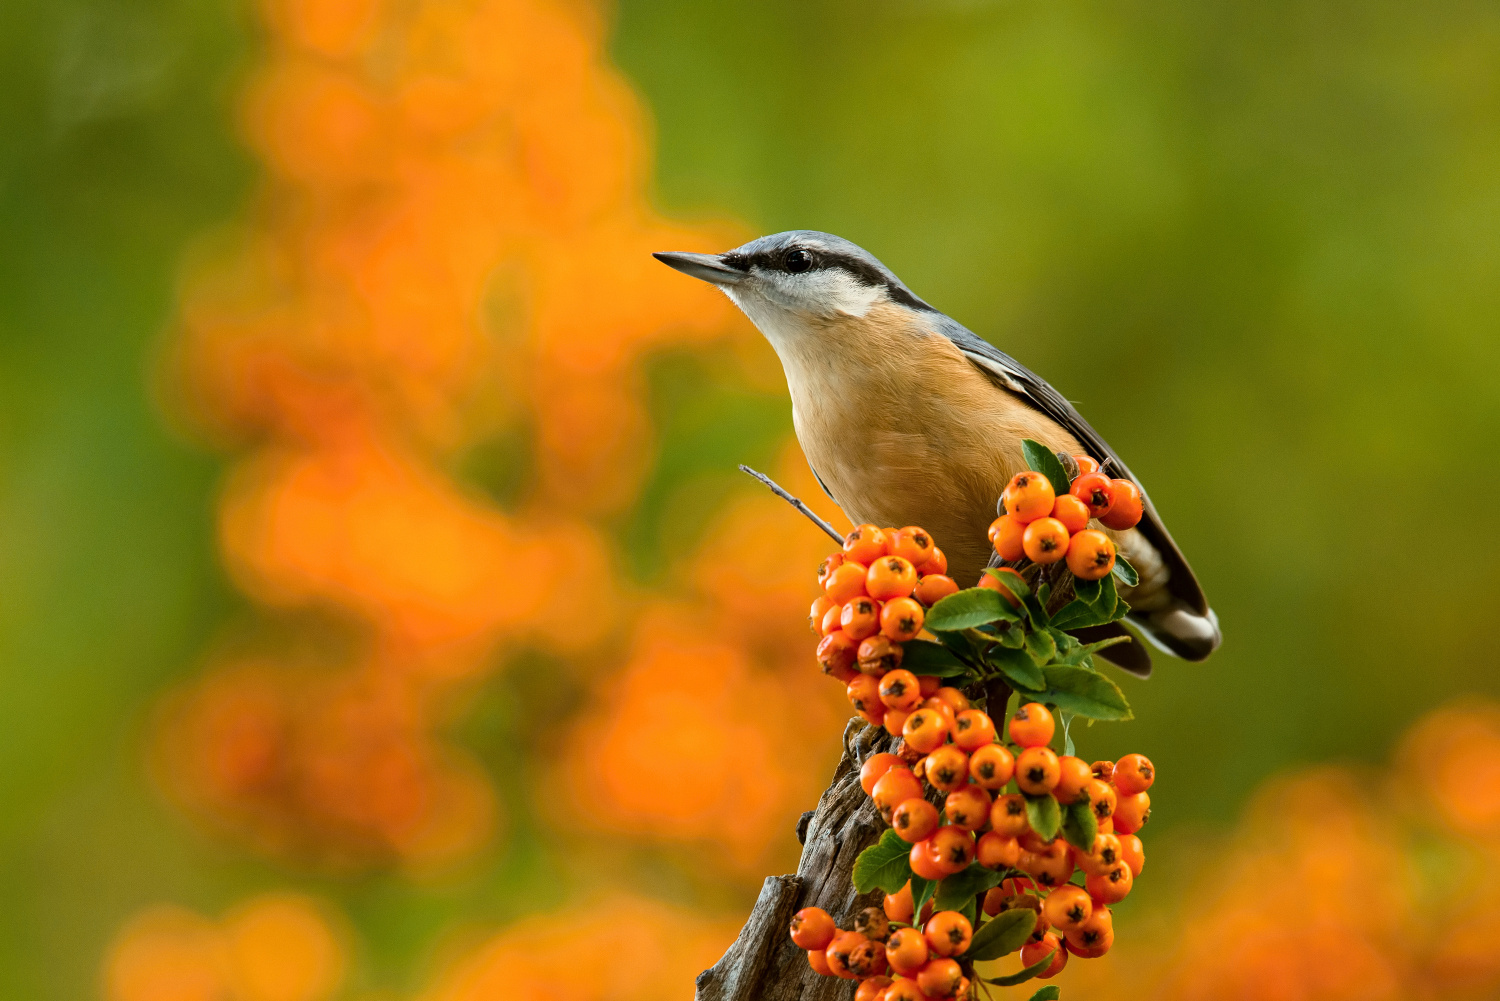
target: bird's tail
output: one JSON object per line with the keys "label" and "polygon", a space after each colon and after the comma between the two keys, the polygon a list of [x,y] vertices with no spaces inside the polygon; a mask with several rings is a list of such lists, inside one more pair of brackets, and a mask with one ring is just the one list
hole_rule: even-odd
{"label": "bird's tail", "polygon": [[1201,614],[1179,599],[1162,608],[1130,613],[1130,620],[1152,644],[1168,654],[1189,661],[1202,661],[1217,649],[1222,639],[1217,616],[1211,608]]}

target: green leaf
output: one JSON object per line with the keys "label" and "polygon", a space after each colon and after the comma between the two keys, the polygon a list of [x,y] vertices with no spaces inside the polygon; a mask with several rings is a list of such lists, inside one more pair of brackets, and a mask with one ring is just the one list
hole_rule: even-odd
{"label": "green leaf", "polygon": [[1075,755],[1075,746],[1070,733],[1070,725],[1075,716],[1071,713],[1064,711],[1060,711],[1059,718],[1062,726],[1064,741],[1063,755],[1071,756]]}
{"label": "green leaf", "polygon": [[987,658],[990,664],[998,668],[1002,673],[1015,687],[1033,692],[1040,691],[1046,687],[1045,675],[1029,655],[1019,650],[1000,648],[991,651]]}
{"label": "green leaf", "polygon": [[1098,832],[1097,821],[1090,803],[1081,798],[1065,807],[1063,811],[1062,834],[1067,841],[1082,851],[1087,852],[1091,850]]}
{"label": "green leaf", "polygon": [[1090,581],[1074,578],[1075,599],[1059,610],[1052,620],[1054,628],[1068,630],[1104,624],[1123,616],[1128,607],[1120,608],[1124,603],[1119,601],[1112,576],[1107,576],[1101,580]]}
{"label": "green leaf", "polygon": [[1057,1001],[1060,997],[1060,987],[1057,985],[1049,985],[1041,988],[1032,995],[1029,1001]]}
{"label": "green leaf", "polygon": [[986,568],[986,572],[1002,580],[1017,599],[1025,599],[1031,595],[1030,585],[1019,574],[1005,573],[1002,578],[1000,574],[1000,568]]}
{"label": "green leaf", "polygon": [[919,920],[923,909],[936,892],[939,882],[930,880],[913,875],[911,879],[911,889],[914,905],[914,921]]}
{"label": "green leaf", "polygon": [[1072,666],[1092,666],[1092,654],[1104,649],[1127,642],[1133,642],[1133,638],[1127,634],[1110,638],[1086,645],[1080,645],[1066,655],[1058,658],[1058,664]]}
{"label": "green leaf", "polygon": [[1044,700],[1062,709],[1090,719],[1113,721],[1132,720],[1133,715],[1119,687],[1109,678],[1093,670],[1078,666],[1055,665],[1042,668],[1047,684]]}
{"label": "green leaf", "polygon": [[926,615],[925,626],[935,632],[949,632],[976,627],[999,621],[1014,621],[1017,617],[1002,597],[993,590],[975,587],[960,591],[943,598],[933,605]]}
{"label": "green leaf", "polygon": [[909,863],[911,845],[902,840],[893,830],[887,829],[877,843],[868,847],[857,857],[853,870],[853,884],[859,893],[869,893],[877,887],[887,893],[897,893],[908,880],[913,878]]}
{"label": "green leaf", "polygon": [[1026,908],[1016,908],[1001,913],[978,928],[972,937],[970,946],[962,958],[974,962],[991,961],[1018,950],[1024,946],[1035,927],[1037,916],[1036,912]]}
{"label": "green leaf", "polygon": [[998,885],[1002,880],[1002,873],[987,868],[975,862],[964,870],[940,881],[934,904],[934,910],[957,910],[966,902],[971,901],[978,895]]}
{"label": "green leaf", "polygon": [[957,910],[961,914],[970,922],[971,928],[976,921],[978,911],[977,898],[971,897],[963,904],[953,909]]}
{"label": "green leaf", "polygon": [[1027,438],[1022,441],[1023,452],[1030,469],[1044,474],[1050,482],[1056,495],[1060,496],[1069,492],[1071,484],[1061,462],[1053,451],[1035,440]]}
{"label": "green leaf", "polygon": [[959,676],[970,672],[970,667],[957,657],[943,644],[924,640],[914,639],[904,642],[901,667],[917,675],[925,675],[943,678]]}
{"label": "green leaf", "polygon": [[1057,643],[1047,631],[1035,631],[1026,636],[1026,647],[1032,658],[1038,666],[1044,665],[1053,661],[1057,653]]}
{"label": "green leaf", "polygon": [[1039,796],[1025,795],[1028,821],[1033,831],[1044,840],[1052,840],[1057,834],[1061,825],[1061,809],[1056,799],[1052,794],[1048,793]]}
{"label": "green leaf", "polygon": [[1111,572],[1113,576],[1128,586],[1136,586],[1139,582],[1139,575],[1137,571],[1125,556],[1117,552],[1115,563]]}
{"label": "green leaf", "polygon": [[1002,977],[985,979],[987,983],[999,986],[1014,986],[1025,982],[1035,977],[1046,970],[1055,954],[1055,950],[1041,960],[1013,975]]}

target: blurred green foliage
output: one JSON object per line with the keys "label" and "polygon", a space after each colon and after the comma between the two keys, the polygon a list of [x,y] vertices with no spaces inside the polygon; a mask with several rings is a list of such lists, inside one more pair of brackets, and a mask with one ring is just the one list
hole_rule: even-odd
{"label": "blurred green foliage", "polygon": [[[1162,661],[1152,682],[1123,681],[1139,720],[1076,733],[1082,754],[1137,746],[1157,760],[1164,803],[1153,832],[1227,820],[1260,777],[1297,761],[1378,756],[1417,711],[1462,692],[1500,693],[1487,642],[1500,544],[1478,524],[1500,487],[1492,457],[1500,424],[1500,76],[1500,11],[1490,4],[1305,3],[1046,5],[957,0],[711,5],[675,0],[624,0],[616,12],[614,53],[657,115],[659,202],[674,214],[734,216],[765,232],[798,227],[833,230],[873,250],[924,297],[1028,363],[1070,396],[1141,474],[1203,580],[1224,624],[1226,647],[1204,666]],[[213,908],[269,875],[162,808],[143,778],[139,736],[154,692],[184,674],[236,605],[215,566],[211,517],[217,461],[174,437],[152,401],[152,359],[172,314],[174,273],[189,242],[238,211],[255,173],[233,136],[232,95],[255,40],[240,6],[161,0],[11,0],[0,6],[0,893],[0,995],[87,997],[104,941],[134,908],[163,898]],[[787,407],[699,360],[671,356],[651,373],[661,447],[648,490],[619,530],[628,552],[690,544],[680,511],[701,511],[729,490],[735,461],[765,461],[791,426]],[[518,845],[479,885],[417,892],[391,879],[338,888],[388,985],[402,982],[454,916],[514,914],[549,864],[517,801]],[[464,732],[479,749],[497,746],[518,697],[507,674],[478,702]],[[512,465],[493,459],[497,494],[513,490]]]}

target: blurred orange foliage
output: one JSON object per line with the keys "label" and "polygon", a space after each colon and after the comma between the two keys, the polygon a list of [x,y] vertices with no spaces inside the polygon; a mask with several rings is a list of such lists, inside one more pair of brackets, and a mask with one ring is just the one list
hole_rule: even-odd
{"label": "blurred orange foliage", "polygon": [[217,923],[183,908],[162,905],[137,914],[118,934],[106,958],[104,984],[107,1001],[322,1001],[333,996],[344,980],[348,952],[342,935],[321,904],[298,894],[268,894],[247,900]]}
{"label": "blurred orange foliage", "polygon": [[1424,716],[1409,731],[1387,773],[1326,766],[1272,780],[1256,795],[1235,838],[1209,855],[1204,873],[1174,902],[1172,916],[1147,942],[1136,944],[1123,936],[1105,961],[1070,966],[1064,988],[1102,999],[1150,997],[1173,1001],[1375,1001],[1410,998],[1449,1001],[1493,996],[1500,987],[1500,879],[1489,862],[1500,849],[1500,705],[1483,703],[1447,707]]}
{"label": "blurred orange foliage", "polygon": [[[438,863],[467,854],[498,830],[499,806],[474,764],[436,738],[437,708],[453,685],[495,668],[495,647],[531,645],[590,664],[600,640],[636,614],[616,582],[604,520],[633,501],[654,453],[640,386],[642,358],[661,346],[705,343],[734,329],[723,297],[658,265],[649,251],[666,247],[720,248],[738,241],[730,227],[684,229],[659,219],[645,202],[646,132],[639,102],[603,58],[603,18],[585,5],[544,0],[473,0],[392,5],[373,0],[266,0],[267,54],[247,87],[243,129],[268,174],[247,222],[193,268],[182,294],[181,328],[170,363],[186,417],[238,454],[221,496],[219,540],[236,585],[268,610],[327,612],[361,638],[341,662],[308,667],[289,657],[213,654],[208,675],[174,695],[163,712],[156,757],[164,785],[185,806],[259,849],[345,863]],[[532,486],[512,512],[460,484],[448,467],[462,449],[514,428],[531,433]],[[753,622],[774,633],[786,600],[718,617],[735,624],[723,640],[720,698],[741,698],[758,684],[746,653],[770,653]],[[766,827],[723,824],[695,829],[694,837],[739,839],[741,856]],[[779,816],[808,783],[772,783],[757,809]],[[622,799],[610,828],[662,831]],[[751,745],[773,744],[781,725],[746,715]],[[800,702],[805,681],[757,697],[766,705]],[[590,614],[577,615],[576,580],[588,580]],[[708,581],[707,592],[722,603],[725,589]]]}

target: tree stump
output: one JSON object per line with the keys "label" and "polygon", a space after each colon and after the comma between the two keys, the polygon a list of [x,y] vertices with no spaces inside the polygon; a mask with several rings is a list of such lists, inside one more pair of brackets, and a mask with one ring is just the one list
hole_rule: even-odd
{"label": "tree stump", "polygon": [[805,826],[804,846],[796,875],[767,877],[751,914],[736,941],[714,966],[697,976],[695,1001],[847,1001],[852,993],[849,981],[819,975],[809,966],[805,952],[791,941],[788,930],[791,917],[802,907],[817,906],[827,911],[841,927],[848,927],[853,915],[863,907],[880,904],[883,894],[856,894],[851,877],[855,860],[864,849],[877,841],[886,827],[859,784],[859,769],[870,755],[893,750],[897,741],[883,730],[853,718],[843,734],[844,753],[831,782]]}

